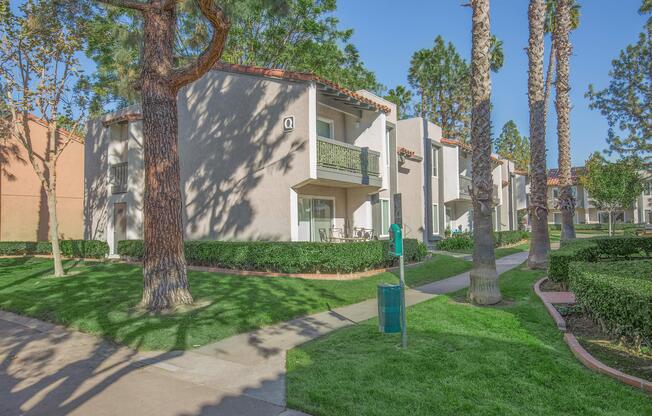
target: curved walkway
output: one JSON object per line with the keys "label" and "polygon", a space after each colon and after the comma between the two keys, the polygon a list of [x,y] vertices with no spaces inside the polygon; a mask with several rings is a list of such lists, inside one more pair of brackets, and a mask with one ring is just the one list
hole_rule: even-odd
{"label": "curved walkway", "polygon": [[[29,408],[48,415],[68,414],[217,415],[287,416],[303,414],[285,408],[285,354],[287,350],[329,332],[375,317],[377,313],[376,298],[363,302],[300,318],[229,338],[191,351],[162,353],[143,353],[112,345],[93,336],[69,331],[53,325],[0,311],[0,415],[30,414]],[[465,273],[405,291],[408,306],[468,287],[470,275]],[[518,266],[527,259],[527,253],[518,253],[497,260],[497,269],[500,274]]]}

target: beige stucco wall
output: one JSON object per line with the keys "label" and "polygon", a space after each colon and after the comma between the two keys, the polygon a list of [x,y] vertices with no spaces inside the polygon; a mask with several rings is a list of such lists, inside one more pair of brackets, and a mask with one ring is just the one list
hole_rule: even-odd
{"label": "beige stucco wall", "polygon": [[[423,240],[425,231],[424,218],[424,162],[406,158],[404,163],[397,166],[397,192],[402,193],[402,209],[405,237]],[[397,128],[397,147],[403,147],[415,152],[416,156],[423,158],[423,125],[420,117],[398,121]]]}
{"label": "beige stucco wall", "polygon": [[[292,188],[309,178],[310,164],[308,154],[308,84],[216,71],[212,71],[179,92],[178,107],[181,184],[184,201],[183,217],[186,239],[287,240],[291,238],[291,204],[296,202],[296,193]],[[127,194],[109,195],[107,186],[108,158],[115,152],[110,139],[114,125],[104,129],[99,118],[89,123],[86,153],[88,157],[86,180],[87,203],[86,216],[86,235],[111,234],[112,205],[116,202],[128,202],[128,238],[140,238],[142,234],[142,121],[129,122],[129,190]],[[295,129],[285,133],[282,122],[285,116],[295,116]]]}
{"label": "beige stucco wall", "polygon": [[[49,217],[46,198],[39,179],[28,160],[27,153],[15,138],[8,137],[0,145],[8,151],[9,155],[0,166],[0,241],[42,241],[49,240]],[[83,211],[84,145],[78,141],[72,141],[64,150],[57,163],[57,209],[60,237],[68,239],[80,239],[83,234]],[[37,122],[29,121],[33,147],[36,154],[43,158],[47,144],[47,128]]]}

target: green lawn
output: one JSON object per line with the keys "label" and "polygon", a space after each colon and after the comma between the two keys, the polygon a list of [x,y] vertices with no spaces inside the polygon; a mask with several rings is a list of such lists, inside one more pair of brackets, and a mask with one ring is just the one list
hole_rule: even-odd
{"label": "green lawn", "polygon": [[[212,273],[189,272],[190,287],[197,306],[194,310],[158,316],[142,313],[137,309],[142,289],[142,272],[139,266],[114,263],[83,263],[70,261],[64,262],[70,276],[62,278],[51,277],[51,261],[39,258],[17,258],[13,259],[0,259],[0,308],[68,326],[82,331],[99,335],[133,347],[149,350],[189,349],[267,325],[335,307],[358,302],[376,296],[376,285],[382,282],[398,282],[397,276],[389,272],[353,281],[324,281],[290,278],[247,277]],[[448,256],[438,255],[426,263],[407,270],[406,279],[409,285],[415,286],[455,275],[470,269],[470,262]]]}
{"label": "green lawn", "polygon": [[[524,242],[515,246],[509,247],[495,248],[495,255],[496,259],[500,258],[517,253],[524,252],[529,250],[529,242]],[[452,252],[461,253],[472,255],[473,249],[468,250],[452,250]]]}
{"label": "green lawn", "polygon": [[652,399],[643,393],[587,369],[574,358],[551,319],[532,291],[532,283],[542,276],[542,272],[517,269],[507,273],[501,279],[501,287],[507,302],[501,307],[477,307],[455,301],[458,297],[441,296],[408,309],[409,347],[405,352],[398,348],[399,335],[379,335],[375,319],[330,334],[290,351],[287,357],[287,380],[288,406],[316,415],[509,415],[652,415]]}

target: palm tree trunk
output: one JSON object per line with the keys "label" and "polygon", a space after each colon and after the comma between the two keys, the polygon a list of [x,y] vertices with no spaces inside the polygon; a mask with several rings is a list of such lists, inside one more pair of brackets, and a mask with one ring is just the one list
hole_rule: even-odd
{"label": "palm tree trunk", "polygon": [[548,103],[550,93],[552,86],[552,78],[554,74],[555,65],[556,61],[556,49],[553,41],[551,41],[551,46],[550,53],[546,75],[545,81],[544,98],[544,115],[547,121]]}
{"label": "palm tree trunk", "polygon": [[173,68],[173,51],[175,27],[175,8],[144,13],[144,42],[141,94],[142,98],[145,181],[144,210],[144,246],[143,267],[144,281],[142,304],[147,310],[158,311],[165,310],[179,304],[190,304],[193,300],[189,290],[183,246],[182,209],[180,186],[180,173],[177,136],[178,132],[176,89],[171,86],[167,76]]}
{"label": "palm tree trunk", "polygon": [[493,186],[491,154],[491,90],[490,67],[490,47],[491,41],[489,12],[490,7],[489,0],[472,0],[472,78],[471,82],[472,100],[472,191],[474,238],[473,267],[470,273],[470,285],[467,297],[474,303],[485,305],[499,303],[502,298],[498,282],[494,250],[492,218],[493,206]]}
{"label": "palm tree trunk", "polygon": [[549,233],[547,222],[548,211],[547,200],[546,134],[546,92],[543,79],[544,51],[545,0],[531,0],[528,11],[529,21],[529,34],[528,57],[529,64],[528,77],[528,96],[530,116],[531,173],[530,212],[530,219],[532,226],[532,235],[528,261],[529,268],[546,269],[550,247]]}
{"label": "palm tree trunk", "polygon": [[569,0],[558,0],[555,19],[554,41],[557,49],[556,103],[558,144],[559,151],[558,160],[559,170],[560,194],[558,204],[561,210],[562,218],[561,237],[562,241],[575,238],[575,233],[573,221],[575,206],[575,200],[572,194],[571,184],[570,131],[569,68],[569,59],[571,52],[571,45],[569,40],[570,20],[570,7]]}

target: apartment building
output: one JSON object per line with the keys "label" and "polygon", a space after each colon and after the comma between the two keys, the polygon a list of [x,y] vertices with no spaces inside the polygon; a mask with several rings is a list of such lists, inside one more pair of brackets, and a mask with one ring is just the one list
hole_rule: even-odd
{"label": "apartment building", "polygon": [[[393,104],[367,91],[354,92],[312,74],[237,65],[219,64],[200,79],[181,90],[178,95],[179,149],[185,238],[190,239],[311,241],[324,241],[337,233],[337,238],[346,239],[364,230],[380,237],[385,235],[390,223],[391,191],[396,185],[396,112]],[[139,107],[133,106],[99,118],[89,122],[85,150],[85,238],[105,239],[114,253],[119,240],[142,238],[143,161],[142,142],[142,115]]]}
{"label": "apartment building", "polygon": [[[580,183],[580,178],[584,173],[585,167],[573,167],[571,170],[571,189],[576,201],[576,206],[574,220],[574,224],[608,224],[609,220],[607,211],[599,209],[591,198],[588,192]],[[615,223],[652,223],[652,180],[648,180],[644,190],[640,196],[635,200],[632,208],[624,208],[613,213],[613,219]],[[548,204],[549,208],[548,221],[551,224],[561,224],[561,212],[557,207],[557,200],[559,196],[560,189],[559,184],[559,174],[558,169],[549,169],[548,174]]]}
{"label": "apartment building", "polygon": [[[444,237],[447,232],[460,231],[468,232],[473,230],[473,210],[471,200],[471,147],[458,141],[443,138],[440,127],[420,117],[398,121],[397,164],[397,192],[402,194],[402,204],[404,232],[407,237],[421,239],[427,243],[432,243]],[[494,188],[493,196],[494,202],[493,222],[496,230],[511,230],[518,229],[518,211],[527,209],[526,187],[527,183],[526,174],[515,169],[513,162],[501,159],[494,154],[492,168]]]}
{"label": "apartment building", "polygon": [[[30,162],[25,148],[14,137],[4,137],[0,142],[0,241],[48,241],[50,237],[50,219],[45,191]],[[83,220],[84,146],[81,139],[73,137],[59,158],[57,165],[57,196],[58,230],[61,238],[70,239],[78,239],[83,237]],[[38,160],[44,160],[48,147],[47,122],[31,114],[28,119],[34,154]],[[59,128],[61,139],[69,137],[69,133]]]}

